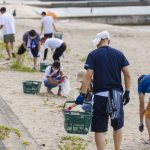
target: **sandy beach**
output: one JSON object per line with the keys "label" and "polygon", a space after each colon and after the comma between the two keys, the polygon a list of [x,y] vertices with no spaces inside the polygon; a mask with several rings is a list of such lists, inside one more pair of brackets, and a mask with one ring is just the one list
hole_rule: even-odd
{"label": "sandy beach", "polygon": [[[111,40],[110,46],[114,47],[122,51],[128,59],[130,63],[130,70],[132,75],[132,79],[131,100],[129,104],[124,107],[125,113],[125,123],[123,140],[122,145],[122,150],[150,150],[150,146],[143,144],[141,139],[147,139],[148,135],[146,130],[141,134],[138,130],[139,119],[138,112],[138,108],[137,79],[139,75],[144,74],[149,74],[150,54],[149,50],[150,48],[149,42],[150,32],[149,30],[140,30],[129,27],[125,27],[108,25],[95,23],[76,20],[57,20],[55,24],[59,31],[63,32],[63,38],[67,45],[67,50],[65,54],[65,58],[62,59],[62,62],[64,69],[65,74],[67,75],[70,81],[72,89],[68,98],[64,98],[43,94],[47,91],[42,84],[40,95],[36,95],[24,94],[22,88],[22,82],[28,80],[33,80],[42,81],[43,77],[43,73],[39,72],[35,73],[28,73],[12,71],[11,72],[10,68],[12,61],[7,62],[4,57],[0,59],[0,88],[1,94],[0,94],[34,138],[39,145],[45,144],[45,146],[41,146],[41,150],[58,150],[58,145],[62,136],[68,135],[64,129],[64,120],[63,115],[61,110],[63,105],[65,101],[74,99],[78,92],[76,88],[80,84],[76,82],[76,74],[79,70],[83,68],[85,58],[90,51],[94,49],[92,42],[93,39],[97,33],[103,30],[107,30],[110,32]],[[35,20],[31,19],[16,19],[16,41],[15,45],[18,46],[22,40],[22,36],[24,32],[28,30],[33,29],[40,31],[40,20],[38,19]],[[85,143],[87,143],[86,150],[96,150],[94,139],[94,134],[90,131],[88,135],[77,135],[85,139]],[[105,135],[108,142],[106,150],[113,150],[112,130],[109,126],[109,132]],[[51,54],[49,50],[49,63],[52,63]],[[5,50],[1,50],[5,57],[7,56]],[[32,61],[30,64],[32,68]]]}

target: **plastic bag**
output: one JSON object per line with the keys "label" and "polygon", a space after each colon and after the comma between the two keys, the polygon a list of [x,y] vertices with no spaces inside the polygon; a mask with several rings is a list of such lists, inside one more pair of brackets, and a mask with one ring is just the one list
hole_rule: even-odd
{"label": "plastic bag", "polygon": [[68,96],[71,89],[70,83],[68,79],[65,78],[64,82],[62,83],[61,84],[61,95],[65,96],[66,98]]}

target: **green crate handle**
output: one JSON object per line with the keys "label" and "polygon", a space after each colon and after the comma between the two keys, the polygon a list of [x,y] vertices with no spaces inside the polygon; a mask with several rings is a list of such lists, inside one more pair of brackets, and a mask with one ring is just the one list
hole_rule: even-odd
{"label": "green crate handle", "polygon": [[[64,103],[63,110],[64,110],[66,106],[66,104],[73,103],[75,103],[75,101],[67,101]],[[87,104],[91,106],[92,108],[92,104],[85,102],[82,104]],[[92,114],[92,110],[91,108],[91,112]]]}

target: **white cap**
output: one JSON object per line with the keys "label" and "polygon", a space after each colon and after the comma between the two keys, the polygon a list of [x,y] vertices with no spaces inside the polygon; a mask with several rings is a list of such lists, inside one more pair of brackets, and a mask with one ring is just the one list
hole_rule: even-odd
{"label": "white cap", "polygon": [[103,31],[99,33],[98,33],[93,41],[93,45],[96,46],[99,44],[102,39],[110,39],[109,34],[109,32],[107,31]]}

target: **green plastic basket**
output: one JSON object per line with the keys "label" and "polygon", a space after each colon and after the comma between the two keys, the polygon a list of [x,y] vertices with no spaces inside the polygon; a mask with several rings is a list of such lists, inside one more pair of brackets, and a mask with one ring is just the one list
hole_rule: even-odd
{"label": "green plastic basket", "polygon": [[[63,111],[64,117],[64,127],[67,132],[67,133],[78,134],[86,134],[90,131],[89,130],[91,124],[92,114],[92,109],[91,111],[91,112],[84,112],[68,111],[64,111],[66,110]],[[67,101],[64,105],[64,110],[65,108],[67,103],[73,103],[76,101]],[[90,105],[91,105],[91,109],[92,107],[93,106],[89,103],[84,103]]]}
{"label": "green plastic basket", "polygon": [[35,94],[39,93],[41,86],[42,82],[36,81],[27,81],[23,82],[23,89],[24,93],[31,94]]}
{"label": "green plastic basket", "polygon": [[59,32],[55,32],[54,35],[55,39],[56,38],[62,39],[63,35],[63,33]]}
{"label": "green plastic basket", "polygon": [[41,72],[45,72],[45,69],[48,68],[46,67],[50,65],[46,63],[40,63],[40,70]]}

